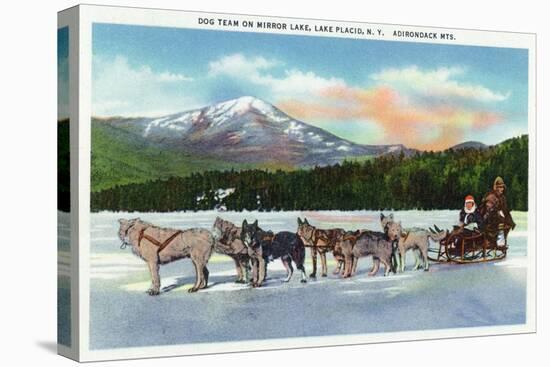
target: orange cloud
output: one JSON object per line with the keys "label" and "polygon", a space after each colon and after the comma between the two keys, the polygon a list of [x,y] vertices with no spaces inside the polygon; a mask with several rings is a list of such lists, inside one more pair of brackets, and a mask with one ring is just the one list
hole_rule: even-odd
{"label": "orange cloud", "polygon": [[343,121],[356,120],[363,120],[378,124],[383,130],[385,134],[384,141],[379,143],[401,143],[409,147],[428,150],[440,150],[445,149],[462,141],[466,129],[483,129],[501,120],[503,116],[494,112],[471,110],[461,106],[441,105],[430,106],[412,103],[408,100],[407,96],[388,86],[382,86],[366,89],[339,86],[322,89],[315,101],[284,100],[277,103],[278,107],[290,115],[305,120]]}

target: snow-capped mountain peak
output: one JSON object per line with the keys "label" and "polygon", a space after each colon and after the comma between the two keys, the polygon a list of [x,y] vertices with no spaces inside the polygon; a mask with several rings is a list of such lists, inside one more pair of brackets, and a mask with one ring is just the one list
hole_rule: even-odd
{"label": "snow-capped mountain peak", "polygon": [[207,117],[217,125],[224,122],[222,120],[230,119],[250,113],[255,113],[260,115],[264,115],[275,122],[280,122],[288,120],[290,118],[270,104],[258,98],[251,96],[244,96],[238,98],[225,101],[215,104],[207,108],[204,112],[204,116]]}
{"label": "snow-capped mountain peak", "polygon": [[194,154],[218,157],[232,161],[249,163],[268,162],[285,165],[300,166],[325,165],[337,163],[349,157],[375,156],[385,154],[397,154],[407,148],[397,145],[390,145],[373,146],[357,144],[337,136],[325,130],[293,118],[269,103],[252,96],[244,96],[235,99],[227,100],[201,108],[156,118],[125,120],[118,126],[127,128],[133,133],[137,133],[151,143],[183,151],[189,154]]}
{"label": "snow-capped mountain peak", "polygon": [[178,131],[182,133],[186,131],[194,124],[206,121],[210,122],[212,126],[220,126],[226,122],[244,115],[248,113],[254,113],[260,116],[264,116],[268,119],[274,122],[281,122],[290,121],[289,117],[270,104],[258,98],[251,96],[244,96],[238,98],[224,101],[202,108],[179,113],[148,120],[143,133],[143,137],[148,137],[155,131],[170,129],[173,132]]}

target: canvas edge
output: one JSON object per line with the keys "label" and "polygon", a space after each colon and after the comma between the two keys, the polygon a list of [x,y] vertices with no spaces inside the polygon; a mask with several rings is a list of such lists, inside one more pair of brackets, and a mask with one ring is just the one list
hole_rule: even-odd
{"label": "canvas edge", "polygon": [[78,177],[79,173],[78,166],[78,145],[77,141],[78,135],[78,94],[78,52],[76,52],[78,45],[78,14],[77,7],[73,7],[59,12],[57,15],[57,29],[68,27],[69,37],[69,55],[68,59],[69,69],[69,112],[70,134],[69,138],[70,160],[70,257],[71,264],[70,271],[70,317],[71,321],[70,330],[71,345],[67,346],[59,343],[57,345],[57,351],[59,355],[78,361],[80,356],[79,319],[79,269],[77,265],[79,256],[78,215]]}

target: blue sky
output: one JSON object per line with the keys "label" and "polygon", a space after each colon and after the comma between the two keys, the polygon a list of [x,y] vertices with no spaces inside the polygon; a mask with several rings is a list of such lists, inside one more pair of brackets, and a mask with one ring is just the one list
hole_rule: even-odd
{"label": "blue sky", "polygon": [[104,24],[93,24],[93,114],[97,116],[155,116],[182,111],[245,95],[253,95],[273,104],[292,116],[356,142],[368,144],[399,143],[414,147],[440,149],[460,141],[475,140],[492,143],[527,132],[527,79],[528,61],[527,50],[517,49],[443,45],[301,36]]}
{"label": "blue sky", "polygon": [[58,29],[57,46],[57,57],[58,79],[58,119],[69,118],[69,68],[68,64],[69,44],[69,30],[67,26],[62,28]]}

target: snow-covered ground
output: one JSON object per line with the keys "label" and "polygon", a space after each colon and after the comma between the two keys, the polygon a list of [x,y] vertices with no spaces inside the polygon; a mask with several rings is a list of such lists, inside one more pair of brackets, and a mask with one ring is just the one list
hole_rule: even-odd
{"label": "snow-covered ground", "polygon": [[[517,324],[525,323],[527,247],[527,214],[514,211],[513,216],[518,225],[509,238],[509,256],[501,262],[484,264],[452,265],[432,264],[429,272],[409,270],[399,275],[368,277],[372,259],[360,259],[358,275],[351,279],[342,279],[330,273],[336,264],[329,254],[329,276],[301,284],[297,271],[290,283],[283,283],[284,269],[278,259],[268,265],[268,279],[263,288],[257,289],[234,283],[235,271],[232,259],[215,253],[209,262],[210,278],[209,288],[194,294],[187,293],[195,278],[191,261],[183,260],[161,267],[161,295],[153,298],[145,293],[150,284],[149,272],[144,262],[132,254],[129,248],[122,250],[117,235],[118,219],[139,217],[158,225],[182,229],[193,227],[211,228],[216,215],[240,225],[243,219],[258,219],[261,227],[275,231],[296,230],[298,216],[322,228],[340,227],[348,229],[363,229],[380,230],[379,212],[369,211],[345,212],[328,211],[312,212],[207,212],[147,213],[94,213],[91,219],[91,284],[90,347],[94,349],[223,341],[349,334]],[[393,214],[406,227],[428,227],[434,224],[442,228],[449,228],[457,221],[458,211],[400,211]],[[306,269],[310,273],[311,262],[308,250]]]}
{"label": "snow-covered ground", "polygon": [[71,283],[70,273],[71,275],[70,240],[70,214],[65,212],[58,211],[57,218],[58,216],[58,271],[57,308],[58,342],[63,345],[70,346],[71,340],[71,291],[70,287]]}

